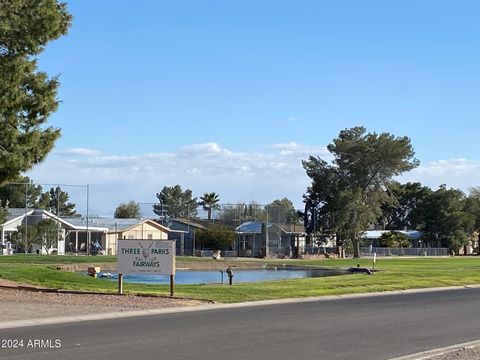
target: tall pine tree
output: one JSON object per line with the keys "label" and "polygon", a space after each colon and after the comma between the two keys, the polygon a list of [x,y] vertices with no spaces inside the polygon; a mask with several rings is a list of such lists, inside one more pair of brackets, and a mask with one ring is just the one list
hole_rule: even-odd
{"label": "tall pine tree", "polygon": [[48,42],[58,38],[66,33],[72,18],[66,8],[66,4],[52,0],[1,0],[0,5],[0,184],[13,180],[22,172],[28,171],[36,164],[42,161],[52,149],[60,134],[60,130],[47,125],[48,118],[58,107],[57,90],[59,82],[56,76],[50,77],[44,72],[38,70],[37,66],[36,57],[44,48]]}
{"label": "tall pine tree", "polygon": [[365,127],[356,127],[343,130],[327,147],[334,159],[331,164],[319,158],[311,156],[308,160],[303,160],[303,166],[312,182],[304,197],[306,208],[305,224],[307,229],[313,228],[318,229],[323,228],[335,234],[340,242],[350,239],[354,249],[354,257],[360,257],[359,250],[360,234],[371,224],[377,221],[382,213],[382,205],[386,203],[385,186],[391,182],[392,178],[416,167],[420,163],[414,157],[414,151],[409,138],[405,137],[396,137],[388,133],[367,133]]}
{"label": "tall pine tree", "polygon": [[45,192],[40,198],[40,207],[41,207],[56,215],[63,216],[78,216],[75,209],[76,205],[73,203],[69,202],[69,194],[65,191],[64,191],[59,187],[51,188],[49,192]]}

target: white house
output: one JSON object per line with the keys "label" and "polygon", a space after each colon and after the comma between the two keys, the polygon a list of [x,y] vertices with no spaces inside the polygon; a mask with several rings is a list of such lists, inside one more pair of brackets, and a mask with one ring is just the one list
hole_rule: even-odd
{"label": "white house", "polygon": [[[0,224],[2,247],[10,239],[13,233],[18,232],[18,226],[26,224],[31,225],[36,224],[43,219],[50,218],[57,222],[61,230],[56,245],[47,251],[56,250],[58,254],[65,254],[65,251],[75,253],[82,252],[86,253],[89,247],[93,244],[98,244],[99,248],[106,254],[116,255],[117,242],[121,239],[168,239],[170,233],[185,233],[182,231],[172,230],[152,220],[146,219],[123,219],[109,218],[59,217],[44,209],[25,209],[13,208],[9,210],[7,220],[4,224]],[[34,246],[30,251],[38,250],[45,254],[47,249],[42,249],[38,246]]]}
{"label": "white house", "polygon": [[[87,228],[89,234],[94,231],[99,231],[107,232],[109,228],[103,228],[99,229],[94,226],[90,226],[90,228],[85,224],[82,226],[78,226],[66,218],[58,217],[52,213],[44,209],[32,209],[12,208],[8,210],[7,220],[4,224],[0,224],[1,234],[1,243],[3,247],[6,242],[10,240],[12,234],[17,232],[20,225],[35,225],[43,219],[51,219],[57,222],[60,228],[59,236],[57,239],[57,244],[50,249],[42,249],[38,246],[34,246],[30,251],[40,250],[42,253],[51,252],[52,250],[56,250],[58,254],[65,254],[65,239],[73,232],[77,234],[77,238],[79,233],[87,234]],[[26,235],[28,238],[28,230]]]}

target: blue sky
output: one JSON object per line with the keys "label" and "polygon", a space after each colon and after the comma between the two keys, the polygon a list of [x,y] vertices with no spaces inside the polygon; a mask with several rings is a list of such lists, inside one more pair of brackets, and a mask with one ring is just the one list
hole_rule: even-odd
{"label": "blue sky", "polygon": [[156,193],[165,185],[180,185],[191,188],[197,196],[210,191],[218,192],[223,202],[251,201],[268,202],[287,195],[298,207],[308,182],[299,161],[310,155],[325,155],[325,146],[343,129],[363,124],[368,130],[410,137],[422,167],[403,177],[405,181],[420,181],[435,188],[442,183],[465,190],[480,184],[479,129],[480,61],[478,16],[480,5],[479,1],[241,1],[140,1],[132,2],[77,0],[67,2],[75,19],[68,35],[50,44],[39,59],[39,67],[51,74],[60,74],[60,109],[51,119],[51,124],[62,128],[63,136],[45,163],[35,168],[30,174],[37,182],[90,183],[92,190],[92,207],[99,213],[110,214],[118,203],[130,200],[154,202]]}

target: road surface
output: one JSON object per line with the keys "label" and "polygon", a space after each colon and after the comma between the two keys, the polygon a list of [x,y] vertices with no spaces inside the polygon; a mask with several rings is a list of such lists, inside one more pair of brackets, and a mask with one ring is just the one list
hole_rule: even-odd
{"label": "road surface", "polygon": [[[338,359],[387,359],[426,350],[480,339],[480,323],[478,314],[480,303],[480,288],[432,292],[402,294],[269,305],[136,317],[129,317],[110,320],[79,322],[0,330],[0,359],[71,360],[85,359],[120,360],[160,359],[173,360],[261,359],[265,360]],[[15,342],[24,341],[20,348],[11,349]]]}

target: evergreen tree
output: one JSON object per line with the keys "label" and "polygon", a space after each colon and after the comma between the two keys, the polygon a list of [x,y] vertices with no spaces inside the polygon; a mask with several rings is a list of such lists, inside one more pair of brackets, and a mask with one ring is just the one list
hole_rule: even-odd
{"label": "evergreen tree", "polygon": [[127,203],[123,203],[118,206],[115,211],[114,216],[116,218],[139,218],[141,217],[140,206],[138,203],[132,200]]}
{"label": "evergreen tree", "polygon": [[36,164],[44,160],[53,147],[60,134],[60,129],[46,126],[49,116],[57,109],[59,101],[57,97],[58,79],[38,70],[35,57],[42,51],[48,42],[57,38],[66,33],[71,21],[71,16],[67,11],[65,3],[60,3],[55,0],[32,1],[20,0],[1,0],[0,5],[0,184],[13,180],[22,172],[29,170]]}
{"label": "evergreen tree", "polygon": [[48,211],[56,215],[61,216],[78,216],[75,209],[76,205],[73,203],[69,202],[69,194],[61,189],[59,186],[55,188],[51,188],[49,192],[45,192],[40,198],[39,203],[39,207],[43,208]]}
{"label": "evergreen tree", "polygon": [[360,235],[370,224],[375,223],[382,213],[381,207],[387,200],[385,193],[385,186],[391,182],[392,177],[396,176],[417,166],[419,161],[414,158],[414,153],[409,137],[395,137],[388,133],[367,133],[363,126],[341,131],[339,135],[327,148],[333,156],[333,163],[329,164],[325,161],[317,157],[311,157],[302,163],[308,175],[312,180],[312,184],[304,195],[306,228],[310,230],[323,228],[335,234],[340,243],[345,242],[349,238],[353,246],[354,257],[359,257],[359,249]]}
{"label": "evergreen tree", "polygon": [[7,221],[8,215],[8,202],[4,202],[0,201],[0,226],[1,226]]}
{"label": "evergreen tree", "polygon": [[[33,208],[40,207],[39,204],[40,197],[42,193],[42,187],[39,185],[35,185],[31,179],[27,176],[19,176],[13,180],[14,184],[7,183],[0,187],[0,200],[8,203],[10,208],[25,208],[25,197],[26,199],[28,208]],[[29,185],[21,185],[25,183]]]}
{"label": "evergreen tree", "polygon": [[[28,224],[29,225],[22,224],[17,227],[17,231],[12,234],[10,239],[12,243],[16,244],[20,248],[26,253],[29,252],[32,245],[38,243],[37,230],[37,226]],[[25,238],[25,234],[28,236]]]}
{"label": "evergreen tree", "polygon": [[392,182],[386,186],[386,191],[387,201],[382,207],[382,217],[380,221],[385,229],[390,230],[415,229],[418,227],[419,219],[419,209],[432,191],[429,187],[424,186],[420,183],[417,182],[413,183],[401,184],[397,182]]}
{"label": "evergreen tree", "polygon": [[461,190],[455,189],[447,189],[446,185],[441,185],[438,190],[431,192],[424,201],[419,209],[419,230],[424,231],[424,239],[425,243],[433,247],[440,247],[444,246],[456,251],[461,247],[467,244],[469,231],[474,228],[475,222],[474,214],[468,212],[465,207],[466,203],[466,199],[465,195]]}
{"label": "evergreen tree", "polygon": [[292,202],[286,198],[278,199],[267,205],[265,209],[268,213],[268,218],[269,222],[273,222],[278,224],[287,225],[294,225],[298,223],[299,218],[295,209]]}
{"label": "evergreen tree", "polygon": [[197,199],[192,197],[192,191],[189,189],[183,191],[180,185],[176,185],[172,187],[164,186],[161,192],[156,194],[159,201],[158,204],[153,205],[154,212],[162,218],[166,217],[175,218],[195,218],[197,215]]}
{"label": "evergreen tree", "polygon": [[58,239],[61,239],[62,237],[61,227],[59,226],[58,222],[52,219],[48,218],[49,219],[43,219],[34,226],[36,226],[35,243],[39,245],[48,253],[49,250],[57,244]]}

